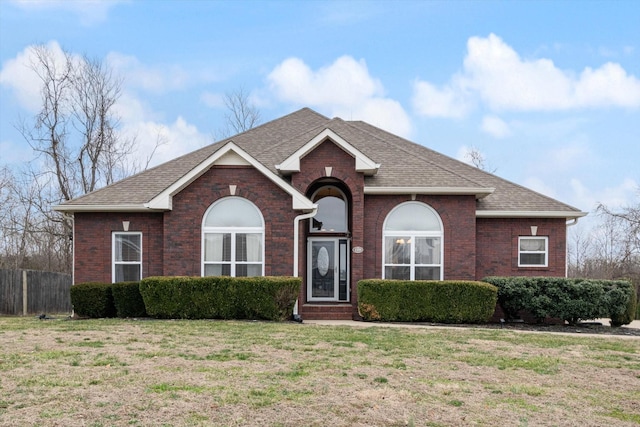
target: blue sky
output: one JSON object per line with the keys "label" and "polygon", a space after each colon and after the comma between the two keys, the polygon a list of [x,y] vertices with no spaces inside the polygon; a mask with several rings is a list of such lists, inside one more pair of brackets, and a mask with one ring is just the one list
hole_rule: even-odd
{"label": "blue sky", "polygon": [[40,44],[102,59],[126,80],[118,107],[123,135],[136,135],[142,156],[151,149],[158,133],[168,142],[156,152],[155,164],[211,143],[224,124],[224,94],[244,87],[266,122],[305,106],[328,116],[366,121],[462,161],[466,149],[476,148],[496,174],[589,212],[599,201],[614,207],[638,203],[640,175],[640,1],[346,1],[0,1],[0,164],[19,165],[34,156],[14,126],[20,117],[33,117],[39,104],[36,80],[28,70],[29,46]]}

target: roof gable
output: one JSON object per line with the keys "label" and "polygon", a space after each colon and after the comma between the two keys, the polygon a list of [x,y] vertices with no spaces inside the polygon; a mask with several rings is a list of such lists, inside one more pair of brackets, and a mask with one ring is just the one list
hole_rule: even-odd
{"label": "roof gable", "polygon": [[380,167],[380,164],[375,162],[336,133],[336,132],[326,127],[323,131],[318,134],[288,157],[281,163],[275,166],[277,170],[284,174],[290,174],[294,172],[300,172],[300,160],[309,153],[326,140],[330,140],[343,150],[355,158],[355,165],[356,171],[364,173],[366,175],[375,175]]}
{"label": "roof gable", "polygon": [[172,210],[172,197],[179,192],[216,164],[221,165],[249,165],[255,168],[286,192],[292,197],[292,208],[296,210],[312,210],[315,206],[312,201],[307,198],[301,193],[281,178],[265,167],[246,152],[231,141],[230,141],[186,174],[176,181],[170,186],[144,205],[152,210]]}

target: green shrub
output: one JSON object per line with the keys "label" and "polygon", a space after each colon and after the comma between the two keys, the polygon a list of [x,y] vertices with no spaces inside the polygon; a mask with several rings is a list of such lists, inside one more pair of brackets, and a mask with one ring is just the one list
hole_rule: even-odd
{"label": "green shrub", "polygon": [[427,321],[443,323],[476,323],[488,321],[494,313],[497,296],[497,291],[496,287],[486,283],[471,281],[405,281],[372,279],[358,281],[358,307],[360,315],[366,320],[397,321]]}
{"label": "green shrub", "polygon": [[140,293],[139,286],[139,282],[119,282],[117,283],[113,283],[111,288],[117,317],[123,318],[130,317],[146,317],[146,312],[144,302]]}
{"label": "green shrub", "polygon": [[70,291],[71,302],[76,314],[83,317],[102,318],[111,317],[115,317],[116,312],[110,283],[89,282],[85,283],[81,283],[71,286]]}
{"label": "green shrub", "polygon": [[611,326],[616,327],[629,324],[634,320],[638,306],[637,301],[637,297],[636,287],[627,281],[612,280],[604,282],[605,288],[605,299],[608,311],[608,316],[611,320]]}
{"label": "green shrub", "polygon": [[160,318],[179,318],[200,319],[204,318],[284,320],[290,317],[301,285],[301,279],[290,277],[152,277],[141,280],[140,290],[148,315]]}
{"label": "green shrub", "polygon": [[617,326],[631,322],[635,308],[634,299],[634,287],[628,281],[620,281],[550,277],[488,277],[483,280],[494,285],[498,288],[498,302],[508,319],[515,319],[521,310],[528,312],[541,321],[548,317],[561,319],[571,324],[576,324],[583,320],[605,317],[612,319],[612,325]]}

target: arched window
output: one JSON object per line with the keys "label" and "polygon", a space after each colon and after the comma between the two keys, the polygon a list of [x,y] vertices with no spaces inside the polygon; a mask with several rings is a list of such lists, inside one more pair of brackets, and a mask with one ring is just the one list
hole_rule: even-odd
{"label": "arched window", "polygon": [[226,197],[212,204],[203,217],[202,236],[202,276],[264,276],[264,222],[261,212],[251,201],[238,197]]}
{"label": "arched window", "polygon": [[329,185],[322,187],[315,192],[312,197],[312,201],[318,205],[318,209],[317,213],[310,223],[310,232],[344,233],[348,231],[348,205],[346,196],[341,190],[334,186]]}
{"label": "arched window", "polygon": [[397,206],[390,212],[385,221],[383,229],[383,278],[390,279],[413,280],[442,280],[443,272],[443,227],[439,216],[434,209],[425,204],[417,202],[408,202]]}

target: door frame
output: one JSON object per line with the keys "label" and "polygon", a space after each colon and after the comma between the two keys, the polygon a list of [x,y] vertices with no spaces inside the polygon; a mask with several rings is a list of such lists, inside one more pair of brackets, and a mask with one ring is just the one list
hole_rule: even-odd
{"label": "door frame", "polygon": [[[350,239],[343,237],[308,237],[307,244],[307,271],[306,302],[327,302],[346,303],[350,302],[350,293],[351,288],[350,283]],[[333,242],[334,260],[335,260],[334,271],[334,297],[312,297],[313,267],[312,259],[313,255],[312,247],[313,243],[318,241],[327,242]],[[341,299],[341,290],[343,295]]]}

